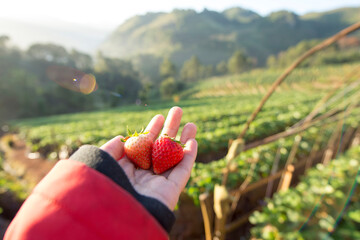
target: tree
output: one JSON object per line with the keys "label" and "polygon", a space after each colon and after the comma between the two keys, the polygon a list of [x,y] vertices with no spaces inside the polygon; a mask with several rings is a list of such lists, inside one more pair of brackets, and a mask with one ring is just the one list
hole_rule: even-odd
{"label": "tree", "polygon": [[277,66],[277,59],[275,55],[270,55],[267,59],[266,65],[270,68],[273,68]]}
{"label": "tree", "polygon": [[49,62],[53,62],[63,64],[69,64],[71,61],[70,57],[68,53],[64,47],[58,45],[52,44],[32,44],[26,53],[32,58],[38,60],[44,60]]}
{"label": "tree", "polygon": [[74,67],[78,68],[76,69],[87,70],[92,69],[93,65],[93,62],[91,56],[87,54],[80,52],[74,49],[73,49],[70,54],[71,59],[74,63]]}
{"label": "tree", "polygon": [[174,77],[176,73],[176,68],[174,64],[168,59],[170,58],[164,58],[164,59],[159,68],[159,69],[160,74],[163,78]]}
{"label": "tree", "polygon": [[228,71],[227,67],[227,63],[224,61],[222,61],[216,65],[216,73],[219,75],[223,75],[227,73]]}
{"label": "tree", "polygon": [[[95,73],[96,78],[99,85],[103,90],[107,90],[109,92],[113,92],[123,88],[123,92],[115,92],[122,95],[122,100],[126,99],[130,100],[134,100],[138,97],[138,93],[141,88],[141,85],[139,79],[139,75],[137,71],[135,71],[130,61],[120,60],[122,59],[110,58],[105,57],[100,53],[98,52],[94,67]],[[108,102],[110,101],[112,105],[114,105],[113,100],[107,100]],[[108,98],[108,96],[104,95],[104,98]],[[115,100],[118,101],[118,99]]]}
{"label": "tree", "polygon": [[10,39],[9,37],[5,35],[1,35],[0,38],[0,49],[5,49],[7,47],[7,43],[8,43]]}
{"label": "tree", "polygon": [[203,65],[205,66],[200,66],[200,69],[199,78],[206,78],[210,77],[214,75],[214,69],[213,65]]}
{"label": "tree", "polygon": [[237,50],[232,56],[229,60],[227,65],[228,69],[229,72],[234,74],[236,73],[240,73],[244,71],[249,69],[251,66],[251,61],[250,59],[243,51]]}
{"label": "tree", "polygon": [[144,103],[148,103],[149,101],[150,94],[153,88],[153,83],[151,82],[146,82],[143,84],[143,88],[139,91],[139,94],[138,94],[141,101],[142,102]]}
{"label": "tree", "polygon": [[[289,47],[286,51],[283,51],[277,54],[276,56],[274,55],[269,56],[267,60],[267,66],[270,67],[285,67],[291,64],[294,60],[300,56],[305,52],[314,46],[319,43],[319,40],[314,39],[312,40],[305,40],[298,43],[297,45]],[[309,59],[300,65],[303,66],[309,65],[309,64]],[[327,51],[332,48],[334,48],[333,46],[327,49]]]}
{"label": "tree", "polygon": [[198,81],[201,76],[201,64],[197,56],[192,56],[190,59],[185,62],[181,70],[181,79],[188,82]]}
{"label": "tree", "polygon": [[161,95],[163,98],[167,98],[171,97],[175,92],[176,94],[177,88],[177,84],[174,78],[172,77],[170,77],[166,79],[161,83],[160,88]]}

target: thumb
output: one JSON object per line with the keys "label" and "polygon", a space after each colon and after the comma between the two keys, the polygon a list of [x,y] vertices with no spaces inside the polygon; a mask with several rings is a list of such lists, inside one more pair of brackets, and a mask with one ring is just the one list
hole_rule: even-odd
{"label": "thumb", "polygon": [[124,153],[124,142],[120,141],[125,137],[121,136],[117,136],[115,137],[100,147],[103,151],[105,151],[109,154],[116,160],[118,161],[119,160],[123,157]]}

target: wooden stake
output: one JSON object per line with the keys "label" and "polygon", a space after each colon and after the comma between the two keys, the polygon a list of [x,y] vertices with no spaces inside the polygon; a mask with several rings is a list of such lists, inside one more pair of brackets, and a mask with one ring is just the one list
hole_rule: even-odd
{"label": "wooden stake", "polygon": [[224,240],[226,235],[226,227],[225,229],[228,214],[230,209],[229,202],[230,202],[229,198],[229,194],[225,186],[221,185],[215,185],[214,192],[214,201],[215,221],[215,225],[214,240]]}
{"label": "wooden stake", "polygon": [[326,151],[325,151],[322,163],[326,166],[330,161],[331,160],[334,153],[333,149],[332,147],[328,147],[330,148],[326,149]]}
{"label": "wooden stake", "polygon": [[349,145],[352,138],[356,130],[357,129],[355,129],[351,127],[349,127],[346,131],[342,138],[342,140],[340,144],[339,149],[338,151],[342,153],[342,152],[346,152],[345,151]]}
{"label": "wooden stake", "polygon": [[211,200],[208,193],[202,193],[199,197],[201,210],[203,218],[204,223],[205,235],[205,239],[208,240],[212,240],[213,238],[213,230],[214,216],[214,212],[211,204]]}
{"label": "wooden stake", "polygon": [[317,136],[315,143],[312,148],[309,156],[306,161],[304,170],[304,174],[308,168],[312,167],[313,163],[313,161],[315,158],[315,157],[320,149],[320,145],[323,139],[323,134],[325,131],[324,127],[323,129],[322,127]]}
{"label": "wooden stake", "polygon": [[[292,165],[294,161],[296,154],[297,151],[299,146],[302,139],[302,134],[295,136],[293,145],[288,158],[285,165],[284,169],[288,169],[288,166]],[[278,186],[279,186],[278,190],[280,190],[280,187],[281,189],[283,185],[285,180],[285,177],[288,173],[288,171],[285,171],[281,178]]]}
{"label": "wooden stake", "polygon": [[289,187],[291,183],[292,178],[292,174],[293,174],[295,168],[294,167],[292,164],[289,164],[286,169],[282,183],[280,184],[279,185],[278,191],[280,191],[287,190]]}
{"label": "wooden stake", "polygon": [[[281,152],[282,144],[278,147],[271,171],[270,177],[274,175],[277,172],[279,163],[281,156]],[[268,183],[265,196],[267,198],[269,198],[272,192],[273,186],[274,181],[272,180],[271,179]]]}
{"label": "wooden stake", "polygon": [[343,119],[339,120],[341,121],[338,121],[337,125],[330,138],[328,143],[327,148],[324,154],[324,156],[322,162],[325,165],[327,165],[333,157],[335,151],[337,139],[340,138],[342,133]]}
{"label": "wooden stake", "polygon": [[360,128],[358,128],[355,134],[355,136],[351,144],[351,147],[354,147],[360,145]]}
{"label": "wooden stake", "polygon": [[230,140],[229,143],[230,147],[229,148],[228,153],[226,156],[227,164],[224,175],[222,181],[222,185],[226,185],[227,179],[228,179],[228,175],[230,171],[230,167],[234,158],[242,152],[244,148],[244,140],[242,139],[237,139],[233,140]]}

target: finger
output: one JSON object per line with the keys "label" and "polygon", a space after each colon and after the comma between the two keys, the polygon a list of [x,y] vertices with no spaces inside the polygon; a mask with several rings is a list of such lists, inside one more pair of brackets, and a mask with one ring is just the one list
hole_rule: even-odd
{"label": "finger", "polygon": [[196,158],[197,152],[197,143],[195,139],[189,139],[186,143],[184,150],[184,157],[182,161],[173,169],[168,177],[168,180],[174,182],[180,189],[177,190],[182,191],[185,187],[187,182],[190,177],[191,171]]}
{"label": "finger", "polygon": [[117,136],[115,137],[100,147],[100,148],[110,154],[115,160],[119,160],[124,154],[124,142],[121,141],[122,138],[123,140],[123,136]]}
{"label": "finger", "polygon": [[153,141],[156,139],[160,132],[163,126],[164,122],[164,118],[161,114],[154,116],[148,125],[145,130],[145,132],[149,132],[150,137]]}
{"label": "finger", "polygon": [[184,144],[186,143],[188,139],[195,138],[197,130],[197,129],[196,125],[193,123],[187,123],[184,127],[181,135],[180,142]]}
{"label": "finger", "polygon": [[166,134],[170,137],[176,137],[180,124],[181,119],[183,111],[182,110],[180,107],[174,107],[172,108],[171,108],[167,116],[163,130],[161,134]]}

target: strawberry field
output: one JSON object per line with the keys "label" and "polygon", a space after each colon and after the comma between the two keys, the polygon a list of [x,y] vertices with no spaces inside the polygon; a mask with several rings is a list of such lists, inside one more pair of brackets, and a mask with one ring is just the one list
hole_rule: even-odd
{"label": "strawberry field", "polygon": [[[197,98],[223,96],[235,95],[239,94],[246,95],[263,94],[266,92],[266,88],[282,73],[283,69],[258,69],[238,75],[233,75],[218,77],[214,77],[202,82],[197,83],[188,90],[181,93],[184,96],[189,96]],[[353,63],[329,66],[321,66],[314,68],[303,68],[295,69],[291,75],[278,89],[279,92],[282,91],[294,90],[307,92],[306,91],[312,88],[327,89],[331,88],[332,84],[342,80],[344,76],[353,70],[359,64]]]}
{"label": "strawberry field", "polygon": [[[200,83],[184,91],[182,95],[188,95],[188,91],[192,92],[188,99],[175,104],[183,108],[184,112],[182,123],[193,122],[198,126],[197,139],[199,143],[199,154],[214,152],[227,148],[228,140],[238,135],[247,119],[260,100],[265,88],[261,90],[261,86],[267,86],[282,70],[254,70],[246,74],[210,79]],[[49,117],[17,121],[10,124],[14,129],[19,130],[23,138],[27,140],[33,151],[38,151],[48,157],[55,159],[59,158],[58,154],[61,148],[66,146],[70,154],[82,144],[90,144],[101,145],[113,136],[126,134],[127,125],[130,129],[140,129],[148,123],[152,116],[159,113],[165,115],[173,103],[160,102],[143,106],[129,106],[99,112],[61,115]],[[286,85],[286,91],[280,91],[272,97],[249,130],[245,140],[248,142],[268,136],[281,131],[303,118],[313,107],[317,100],[330,88],[337,82],[341,81],[345,74],[353,71],[357,64],[346,64],[337,66],[325,66],[318,68],[307,68],[295,70],[284,85]],[[295,86],[291,86],[291,83],[302,84],[311,82],[312,86],[306,85],[300,90]],[[213,92],[223,92],[222,96],[214,98]]]}
{"label": "strawberry field", "polygon": [[[185,98],[176,103],[170,102],[151,103],[146,106],[128,106],[95,112],[62,115],[11,122],[11,129],[18,132],[20,137],[25,139],[32,152],[38,152],[47,159],[54,160],[68,157],[82,144],[91,144],[100,146],[116,135],[126,135],[127,128],[139,130],[146,125],[155,114],[165,115],[174,104],[183,108],[182,128],[187,121],[197,124],[198,157],[184,192],[199,210],[200,195],[204,193],[212,194],[217,185],[222,183],[226,170],[228,175],[226,185],[230,189],[236,190],[271,177],[277,171],[281,171],[287,167],[290,162],[295,165],[305,159],[315,160],[315,155],[325,157],[325,152],[330,149],[336,153],[347,149],[347,144],[342,145],[343,138],[350,141],[353,133],[357,129],[360,112],[357,105],[359,84],[355,76],[350,77],[351,87],[339,85],[347,74],[355,69],[356,65],[349,64],[335,67],[312,68],[298,70],[290,77],[288,82],[273,95],[250,126],[243,139],[246,143],[245,149],[232,160],[231,169],[229,165],[229,160],[225,157],[229,146],[229,139],[237,139],[247,120],[260,101],[267,85],[278,72],[274,70],[256,70],[238,77],[224,77],[220,79],[213,79],[199,84],[190,90],[185,90],[181,96]],[[255,226],[251,232],[255,238],[282,239],[276,236],[287,236],[283,239],[301,239],[301,235],[285,235],[293,229],[292,220],[300,222],[305,219],[298,217],[302,204],[290,217],[284,216],[285,226],[276,226],[270,214],[279,214],[276,219],[281,218],[287,210],[282,206],[288,200],[279,200],[283,195],[275,195],[262,213],[256,212],[250,219]],[[304,126],[304,119],[311,114],[324,96],[325,100],[312,117],[316,120],[296,134],[289,134],[267,142],[263,141],[277,134],[289,132],[297,126]],[[274,204],[281,209],[273,213],[268,208]],[[343,217],[352,219],[357,216],[357,211]],[[316,175],[318,170],[310,170],[309,176]],[[335,89],[330,98],[326,97],[331,89]],[[341,172],[339,176],[346,179],[347,173]],[[322,220],[321,227],[326,226],[328,220]],[[233,216],[240,214],[234,209]],[[311,177],[306,182],[315,182]],[[294,193],[290,189],[287,197]],[[348,158],[344,157],[341,161],[346,162]],[[190,234],[182,237],[194,237]],[[340,196],[341,188],[336,193]],[[251,83],[250,79],[257,79]],[[316,230],[309,230],[310,234]],[[299,184],[304,188],[305,184]],[[187,225],[193,225],[190,221]]]}
{"label": "strawberry field", "polygon": [[[61,149],[66,147],[70,153],[83,144],[94,144],[99,146],[116,135],[126,135],[127,127],[140,130],[142,126],[146,126],[153,116],[159,113],[165,115],[172,104],[161,104],[147,107],[139,106],[128,107],[99,112],[68,115],[26,120],[14,124],[13,127],[19,129],[20,133],[28,142],[34,152],[38,151],[48,157],[57,159]],[[182,123],[195,122],[198,128],[197,140],[199,144],[199,155],[226,149],[230,138],[234,138],[240,131],[255,105],[259,101],[260,95],[226,97],[212,99],[186,100],[178,104],[184,111]],[[295,123],[307,115],[320,95],[310,97],[304,93],[293,92],[279,93],[265,108],[259,117],[254,123],[246,137],[246,141],[254,141],[281,131]]]}
{"label": "strawberry field", "polygon": [[45,15],[35,19],[22,19],[16,8],[3,19],[9,27],[0,33],[0,236],[29,236],[35,232],[38,238],[49,236],[97,236],[110,238],[116,235],[144,238],[167,237],[172,240],[317,240],[360,239],[360,6],[337,0],[342,3],[322,4],[291,3],[266,4],[251,2],[251,10],[224,2],[188,4],[168,4],[166,12],[155,8],[165,4],[152,4],[130,7],[131,3],[121,6],[129,14],[107,14],[112,18],[84,22],[80,12],[100,17],[99,8],[92,14],[89,0],[85,5],[87,10],[64,16],[60,11],[62,6],[52,9],[40,9]]}
{"label": "strawberry field", "polygon": [[[325,166],[320,164],[309,171],[296,188],[292,188],[286,191],[276,193],[271,200],[269,199],[266,205],[261,212],[257,211],[250,217],[250,221],[254,226],[251,231],[253,236],[258,239],[359,239],[360,233],[359,227],[360,221],[359,200],[359,189],[355,186],[360,183],[360,147],[354,147],[344,155],[332,161],[329,165]],[[337,231],[334,231],[337,226]]]}

